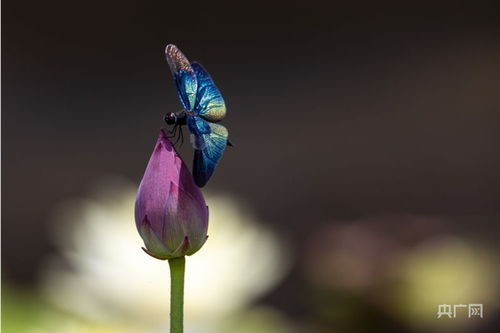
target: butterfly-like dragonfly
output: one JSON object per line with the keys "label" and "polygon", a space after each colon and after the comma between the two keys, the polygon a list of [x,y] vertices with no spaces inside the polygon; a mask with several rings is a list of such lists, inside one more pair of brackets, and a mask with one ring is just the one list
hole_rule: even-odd
{"label": "butterfly-like dragonfly", "polygon": [[165,117],[166,123],[174,126],[170,132],[174,137],[179,129],[178,140],[183,137],[182,126],[187,125],[191,135],[191,142],[194,148],[193,175],[195,182],[199,187],[203,187],[211,177],[227,145],[232,146],[228,138],[228,131],[224,126],[215,123],[223,119],[226,113],[226,109],[223,97],[206,70],[198,62],[190,62],[175,45],[169,44],[166,48],[166,58],[173,76],[179,98],[183,107],[182,111],[175,113],[168,113]]}

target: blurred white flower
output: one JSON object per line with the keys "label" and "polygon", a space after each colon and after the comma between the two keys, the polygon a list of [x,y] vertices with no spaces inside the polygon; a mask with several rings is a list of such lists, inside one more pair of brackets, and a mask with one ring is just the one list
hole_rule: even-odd
{"label": "blurred white flower", "polygon": [[[144,245],[135,228],[133,211],[136,187],[119,179],[110,179],[97,187],[89,198],[63,202],[54,213],[56,241],[60,247],[62,256],[50,258],[42,271],[42,291],[53,303],[71,313],[92,321],[107,323],[128,323],[131,331],[164,331],[168,325],[169,303],[169,274],[168,263],[151,258],[139,248]],[[201,250],[186,260],[185,313],[185,332],[216,332],[222,321],[241,310],[272,287],[283,277],[288,265],[283,247],[276,237],[233,199],[218,195],[209,195],[206,200],[209,207],[209,239]]]}

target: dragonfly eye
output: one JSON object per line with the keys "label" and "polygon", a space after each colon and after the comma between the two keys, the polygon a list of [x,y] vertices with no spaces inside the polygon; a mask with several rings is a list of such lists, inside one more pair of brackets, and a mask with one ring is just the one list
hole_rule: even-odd
{"label": "dragonfly eye", "polygon": [[165,115],[164,119],[167,124],[172,125],[176,123],[176,115],[173,113],[169,113]]}

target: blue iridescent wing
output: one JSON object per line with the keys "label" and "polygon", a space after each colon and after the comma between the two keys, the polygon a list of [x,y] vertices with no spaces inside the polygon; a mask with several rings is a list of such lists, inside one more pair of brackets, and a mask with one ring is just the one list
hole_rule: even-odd
{"label": "blue iridescent wing", "polygon": [[185,110],[190,111],[194,109],[196,100],[197,90],[197,82],[196,75],[188,60],[180,50],[174,44],[168,44],[165,50],[166,58],[174,78],[179,98]]}
{"label": "blue iridescent wing", "polygon": [[199,187],[203,187],[214,173],[215,169],[223,154],[228,142],[228,131],[224,126],[217,124],[207,122],[199,117],[193,116],[188,116],[188,126],[191,133],[191,138],[194,149],[195,148],[193,164],[193,175],[195,182]]}
{"label": "blue iridescent wing", "polygon": [[202,65],[194,61],[191,66],[195,73],[198,87],[197,88],[196,99],[195,101],[194,112],[204,119],[211,122],[216,122],[222,120],[226,113],[226,107],[222,95],[214,83],[208,72],[204,69]]}

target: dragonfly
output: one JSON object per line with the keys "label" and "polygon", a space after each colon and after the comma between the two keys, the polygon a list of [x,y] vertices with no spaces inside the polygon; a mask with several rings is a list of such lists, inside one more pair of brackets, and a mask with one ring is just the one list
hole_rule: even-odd
{"label": "dragonfly", "polygon": [[223,98],[210,75],[199,62],[190,62],[182,52],[174,44],[168,44],[165,50],[166,58],[173,76],[178,96],[183,107],[182,111],[167,113],[164,118],[166,123],[173,126],[170,131],[171,137],[177,136],[177,143],[181,138],[183,143],[183,133],[182,129],[186,124],[190,134],[190,140],[194,150],[193,166],[192,171],[194,180],[197,186],[202,187],[208,182],[221,158],[226,146],[233,146],[228,137],[228,130],[217,122],[221,121],[226,115],[226,106]]}

